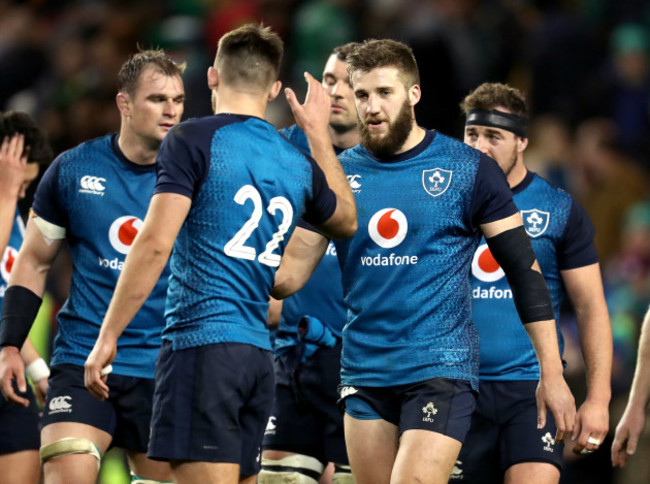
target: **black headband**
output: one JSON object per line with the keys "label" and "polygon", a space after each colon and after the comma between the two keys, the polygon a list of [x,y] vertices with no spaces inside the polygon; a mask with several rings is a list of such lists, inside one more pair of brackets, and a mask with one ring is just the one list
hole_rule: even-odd
{"label": "black headband", "polygon": [[509,113],[497,110],[471,109],[467,115],[465,126],[475,125],[488,126],[503,129],[511,132],[520,137],[526,138],[526,132],[528,121],[526,118]]}

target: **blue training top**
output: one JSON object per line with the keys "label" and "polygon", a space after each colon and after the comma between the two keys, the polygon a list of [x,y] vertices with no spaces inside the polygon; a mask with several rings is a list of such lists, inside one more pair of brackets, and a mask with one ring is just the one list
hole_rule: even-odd
{"label": "blue training top", "polygon": [[166,327],[163,338],[170,340],[175,350],[221,342],[239,342],[270,349],[269,334],[266,324],[269,293],[284,250],[297,220],[302,216],[308,223],[319,224],[330,218],[336,208],[336,197],[328,186],[323,173],[314,160],[294,146],[266,121],[252,116],[220,114],[181,123],[173,128],[162,143],[158,158],[159,172],[155,193],[177,193],[192,199],[191,208],[176,240],[171,258],[171,275],[166,310]]}
{"label": "blue training top", "polygon": [[[82,366],[94,345],[127,254],[145,216],[156,180],[155,164],[143,166],[130,162],[121,151],[117,142],[118,136],[114,134],[83,143],[59,155],[45,173],[37,189],[32,208],[38,216],[51,223],[65,228],[73,262],[73,270],[69,297],[57,316],[58,329],[51,361],[52,365],[67,363]],[[150,296],[120,337],[116,359],[112,364],[115,374],[144,378],[153,378],[155,363],[161,343],[161,332],[164,326],[163,310],[169,272],[166,268]]]}
{"label": "blue training top", "polygon": [[479,337],[471,318],[470,264],[481,235],[478,225],[503,219],[517,212],[505,177],[495,161],[457,140],[433,131],[426,131],[423,141],[407,152],[388,158],[378,159],[360,145],[342,153],[340,159],[349,180],[353,181],[358,213],[358,231],[352,239],[335,242],[342,267],[344,295],[348,311],[348,321],[343,331],[342,384],[379,387],[405,384],[443,377],[468,381],[476,389],[478,385]]}
{"label": "blue training top", "polygon": [[[514,201],[521,212],[524,224],[551,295],[556,322],[565,298],[565,291],[560,271],[587,266],[599,262],[593,241],[595,232],[587,213],[568,193],[551,185],[547,181],[529,171],[524,180],[513,189]],[[473,317],[481,336],[480,380],[539,380],[538,361],[529,337],[519,318],[512,297],[512,292],[503,272],[492,256],[483,239],[472,261],[472,278],[474,305]],[[564,347],[563,337],[558,323],[557,332],[561,354]]]}

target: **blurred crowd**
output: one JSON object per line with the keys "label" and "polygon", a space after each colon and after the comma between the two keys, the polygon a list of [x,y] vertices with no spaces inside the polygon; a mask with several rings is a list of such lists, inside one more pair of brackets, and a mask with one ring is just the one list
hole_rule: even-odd
{"label": "blurred crowd", "polygon": [[[530,168],[573,194],[588,211],[597,229],[596,242],[604,272],[607,300],[613,328],[615,349],[610,431],[614,429],[624,407],[633,374],[640,323],[650,301],[650,29],[650,0],[137,0],[0,0],[0,109],[28,111],[48,133],[57,153],[88,139],[117,130],[120,116],[115,106],[115,76],[122,62],[139,47],[161,47],[188,66],[184,78],[187,95],[185,119],[211,113],[205,72],[214,55],[218,39],[226,31],[248,21],[261,20],[283,36],[287,47],[282,76],[283,83],[301,91],[305,69],[318,77],[324,61],[334,46],[368,38],[392,37],[412,46],[420,68],[423,97],[416,109],[420,125],[462,138],[463,118],[457,105],[465,94],[483,81],[508,82],[528,94],[532,115],[526,159]],[[646,436],[642,446],[625,470],[612,470],[607,445],[590,457],[570,457],[562,483],[650,483],[650,437]],[[581,360],[572,324],[566,324],[568,374],[578,401],[584,392]],[[54,313],[66,297],[69,264],[64,253],[49,285]],[[279,127],[292,123],[287,103],[280,99],[271,105],[268,119]],[[573,316],[568,307],[563,322],[570,322]]]}

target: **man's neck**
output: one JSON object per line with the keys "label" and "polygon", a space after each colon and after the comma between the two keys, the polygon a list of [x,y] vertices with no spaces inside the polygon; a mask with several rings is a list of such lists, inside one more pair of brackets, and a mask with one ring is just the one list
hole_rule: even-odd
{"label": "man's neck", "polygon": [[330,139],[335,147],[343,149],[348,149],[359,144],[360,140],[359,130],[356,127],[346,131],[342,132],[335,130],[332,126],[328,126],[328,131]]}
{"label": "man's neck", "polygon": [[418,126],[414,120],[412,128],[406,140],[400,149],[393,154],[397,155],[406,152],[418,145],[424,138],[426,133],[424,129]]}
{"label": "man's neck", "polygon": [[507,180],[511,189],[515,188],[518,185],[524,180],[528,172],[523,162],[523,157],[519,157],[513,168],[507,175]]}
{"label": "man's neck", "polygon": [[268,92],[262,95],[234,89],[223,86],[221,86],[217,94],[214,114],[235,114],[253,116],[264,119],[265,115],[268,96]]}
{"label": "man's neck", "polygon": [[140,165],[150,165],[155,163],[157,152],[157,147],[153,147],[145,145],[141,138],[128,129],[127,129],[122,126],[118,140],[118,146],[126,158],[133,163]]}

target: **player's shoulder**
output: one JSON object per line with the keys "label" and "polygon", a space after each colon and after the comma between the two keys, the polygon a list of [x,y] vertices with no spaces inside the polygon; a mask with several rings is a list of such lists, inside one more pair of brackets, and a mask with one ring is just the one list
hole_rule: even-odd
{"label": "player's shoulder", "polygon": [[562,188],[558,187],[542,176],[534,172],[531,172],[532,176],[532,182],[530,183],[530,187],[535,190],[544,194],[555,201],[567,203],[571,203],[575,202],[573,196],[568,192]]}
{"label": "player's shoulder", "polygon": [[59,172],[63,169],[82,169],[86,166],[97,167],[108,156],[115,156],[111,145],[112,141],[116,134],[109,134],[104,136],[85,141],[74,147],[64,151],[58,155],[47,170],[55,170]]}

